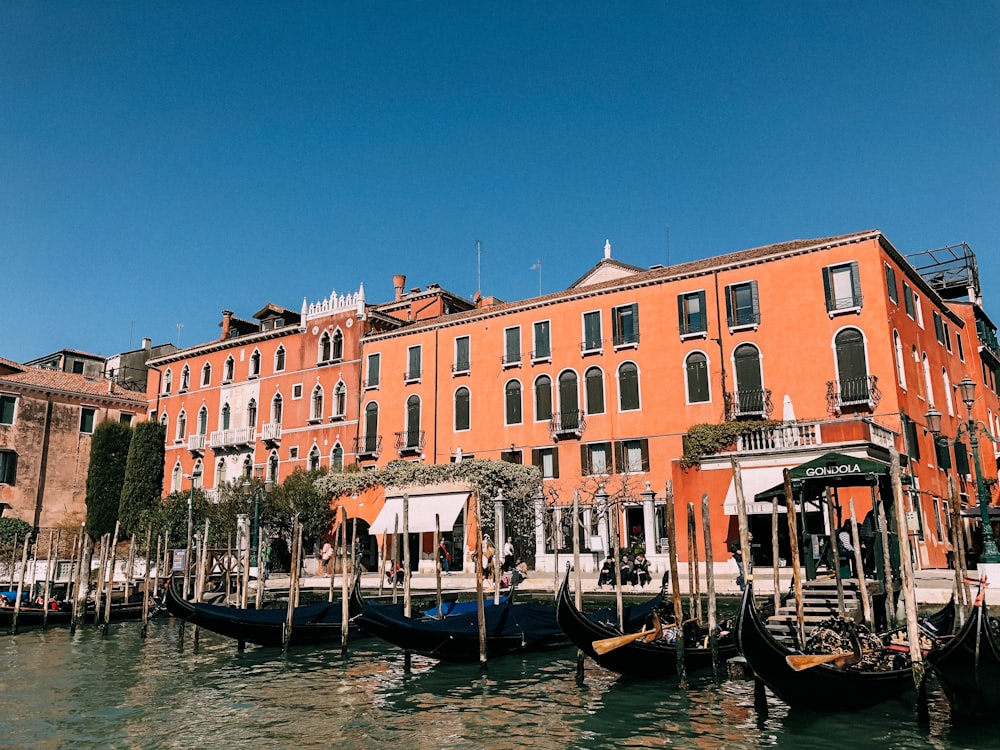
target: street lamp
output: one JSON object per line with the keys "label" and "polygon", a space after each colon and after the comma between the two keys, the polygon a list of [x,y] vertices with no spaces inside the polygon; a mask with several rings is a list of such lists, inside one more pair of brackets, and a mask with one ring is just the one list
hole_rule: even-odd
{"label": "street lamp", "polygon": [[[252,495],[254,504],[254,517],[250,546],[250,565],[253,567],[258,565],[257,557],[259,533],[259,511],[260,497],[264,490],[263,486],[257,486],[253,491]],[[243,483],[243,487],[249,487],[252,483],[248,480]]]}
{"label": "street lamp", "polygon": [[[983,479],[979,453],[978,435],[981,430],[990,440],[997,441],[986,428],[975,420],[972,413],[972,407],[975,401],[976,382],[967,375],[957,386],[960,396],[968,411],[968,420],[960,424],[956,432],[956,442],[964,429],[969,437],[969,443],[973,456],[976,480],[977,501],[981,515],[983,548],[980,558],[980,563],[993,564],[1000,563],[1000,552],[997,548],[989,515],[990,501]],[[937,437],[941,431],[941,413],[932,408],[925,415],[929,431]]]}

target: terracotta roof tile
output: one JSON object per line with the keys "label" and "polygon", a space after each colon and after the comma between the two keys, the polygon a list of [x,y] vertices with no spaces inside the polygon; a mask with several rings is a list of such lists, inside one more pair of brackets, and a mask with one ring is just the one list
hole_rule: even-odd
{"label": "terracotta roof tile", "polygon": [[48,389],[88,396],[131,401],[138,405],[146,405],[146,399],[144,394],[128,390],[102,377],[93,377],[77,374],[38,368],[27,368],[20,372],[0,376],[0,384],[7,383],[38,389]]}

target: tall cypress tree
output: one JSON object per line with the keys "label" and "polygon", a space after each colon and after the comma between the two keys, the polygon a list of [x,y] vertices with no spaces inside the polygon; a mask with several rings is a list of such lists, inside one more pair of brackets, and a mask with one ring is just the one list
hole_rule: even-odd
{"label": "tall cypress tree", "polygon": [[92,438],[85,499],[87,508],[86,529],[91,538],[96,540],[106,533],[112,533],[118,516],[119,504],[126,471],[126,465],[132,437],[132,428],[128,425],[106,419],[95,428]]}
{"label": "tall cypress tree", "polygon": [[144,422],[136,425],[128,456],[124,485],[121,490],[118,514],[121,524],[121,533],[123,537],[131,537],[142,531],[141,525],[145,512],[154,508],[161,502],[163,483],[163,471],[165,456],[165,427],[157,422]]}

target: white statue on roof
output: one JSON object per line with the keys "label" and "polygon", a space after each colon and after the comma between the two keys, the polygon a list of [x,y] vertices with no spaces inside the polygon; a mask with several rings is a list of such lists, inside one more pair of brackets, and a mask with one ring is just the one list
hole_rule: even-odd
{"label": "white statue on roof", "polygon": [[611,259],[611,244],[609,239],[606,239],[606,243],[604,247],[604,259]]}

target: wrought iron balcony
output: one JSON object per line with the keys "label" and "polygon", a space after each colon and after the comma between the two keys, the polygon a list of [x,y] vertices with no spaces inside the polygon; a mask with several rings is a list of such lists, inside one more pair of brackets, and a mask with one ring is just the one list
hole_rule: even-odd
{"label": "wrought iron balcony", "polygon": [[586,424],[583,410],[567,410],[569,411],[554,412],[550,421],[549,429],[553,439],[570,438],[580,438],[586,429]]}
{"label": "wrought iron balcony", "polygon": [[866,410],[874,412],[881,398],[881,393],[877,385],[877,375],[867,375],[858,377],[841,379],[827,382],[827,395],[828,411],[832,414],[839,414],[847,410],[855,411]]}
{"label": "wrought iron balcony", "polygon": [[425,430],[416,430],[414,431],[404,431],[395,433],[395,447],[401,455],[412,454],[418,454],[422,452],[425,445]]}
{"label": "wrought iron balcony", "polygon": [[724,402],[727,420],[739,419],[769,419],[773,411],[773,406],[770,389],[742,389],[735,392],[725,392],[724,397]]}
{"label": "wrought iron balcony", "polygon": [[382,435],[365,435],[354,438],[354,451],[357,455],[359,459],[376,459],[380,455],[381,449]]}

